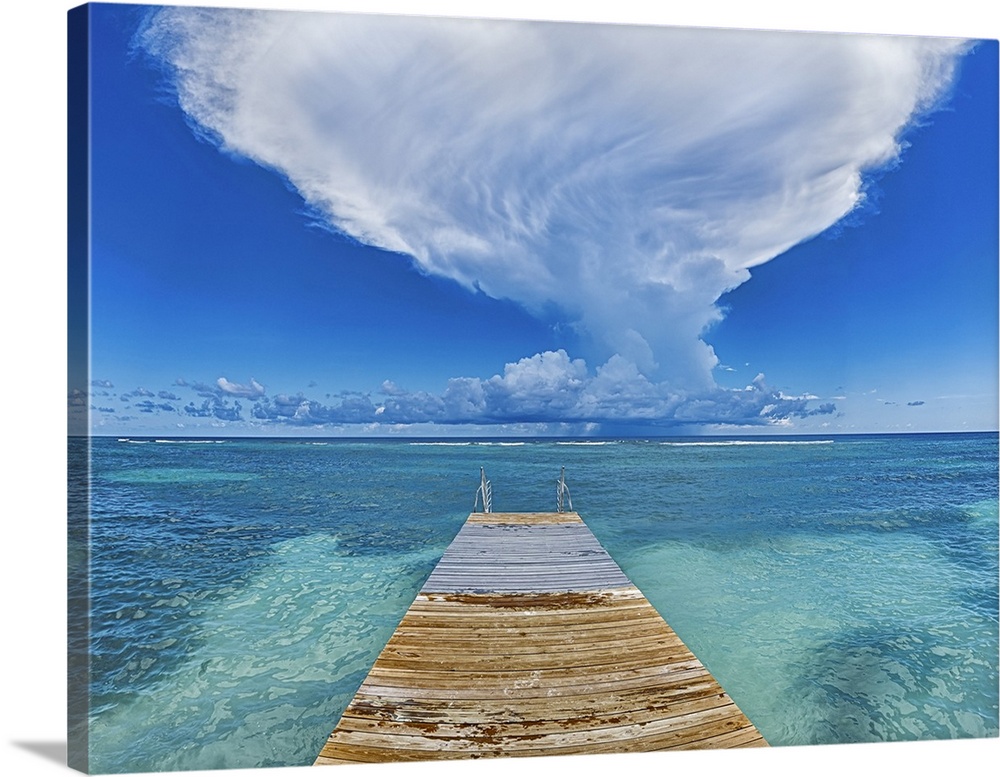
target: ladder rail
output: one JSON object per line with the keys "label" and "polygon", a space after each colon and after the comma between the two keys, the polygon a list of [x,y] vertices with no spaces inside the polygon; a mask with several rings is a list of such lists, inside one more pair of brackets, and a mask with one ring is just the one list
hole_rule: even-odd
{"label": "ladder rail", "polygon": [[569,511],[573,511],[572,501],[570,491],[565,481],[565,467],[562,467],[559,480],[557,482],[557,512],[561,513],[565,511],[564,507],[568,506]]}
{"label": "ladder rail", "polygon": [[[474,513],[493,513],[492,485],[485,473],[485,467],[480,467],[480,483],[475,494],[473,509]],[[562,466],[556,489],[557,512],[562,513],[567,511],[572,512],[573,508],[571,493],[565,479],[565,467]]]}
{"label": "ladder rail", "polygon": [[479,512],[480,497],[481,498],[483,507],[481,512],[486,513],[492,513],[492,488],[491,483],[487,478],[485,474],[485,469],[481,466],[481,480],[480,485],[476,492],[473,510],[473,512]]}

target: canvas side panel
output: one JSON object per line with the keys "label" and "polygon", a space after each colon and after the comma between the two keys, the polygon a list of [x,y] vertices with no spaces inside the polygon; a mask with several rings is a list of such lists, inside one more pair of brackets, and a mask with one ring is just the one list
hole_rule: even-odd
{"label": "canvas side panel", "polygon": [[90,238],[89,200],[90,94],[90,7],[85,5],[68,11],[68,128],[68,266],[68,331],[67,544],[67,762],[70,767],[87,773],[89,765],[89,604],[90,600],[89,559],[89,284]]}

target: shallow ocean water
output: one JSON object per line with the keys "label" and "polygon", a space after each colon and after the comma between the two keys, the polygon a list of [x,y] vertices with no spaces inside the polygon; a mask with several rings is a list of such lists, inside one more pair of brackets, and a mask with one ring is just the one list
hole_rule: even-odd
{"label": "shallow ocean water", "polygon": [[997,435],[842,436],[803,440],[473,441],[222,440],[210,442],[98,439],[92,441],[90,769],[103,773],[309,764],[422,583],[472,508],[481,465],[493,482],[495,510],[553,510],[559,468],[565,466],[574,505],[602,543],[773,745],[998,736]]}

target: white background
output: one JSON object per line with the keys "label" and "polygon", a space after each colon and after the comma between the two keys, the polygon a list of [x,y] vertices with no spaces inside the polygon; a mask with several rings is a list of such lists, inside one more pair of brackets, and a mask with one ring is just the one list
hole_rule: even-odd
{"label": "white background", "polygon": [[[12,775],[65,774],[65,300],[66,224],[65,207],[65,62],[66,12],[74,4],[49,0],[11,0],[0,21],[2,178],[0,189],[0,314],[3,318],[0,358],[0,428],[4,435],[2,474],[3,574],[0,618],[3,647],[0,744],[1,773]],[[917,4],[886,0],[844,0],[830,5],[772,0],[739,1],[703,0],[684,8],[631,0],[560,2],[554,0],[400,1],[282,0],[221,3],[207,0],[197,4],[275,8],[571,20],[999,38],[997,9],[989,0],[951,0]],[[529,777],[548,771],[570,770],[585,777],[619,770],[639,777],[670,772],[765,774],[939,774],[993,771],[1000,760],[1000,739],[957,742],[784,748],[761,751],[596,756],[360,768],[364,775],[499,775],[514,767]],[[302,774],[298,769],[226,771],[232,777]],[[221,772],[188,772],[194,776]]]}

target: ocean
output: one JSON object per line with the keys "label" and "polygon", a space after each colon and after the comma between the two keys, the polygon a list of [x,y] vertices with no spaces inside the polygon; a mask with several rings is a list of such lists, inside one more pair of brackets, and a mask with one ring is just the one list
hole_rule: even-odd
{"label": "ocean", "polygon": [[[774,746],[998,736],[998,435],[991,433],[810,438],[559,440],[92,439],[90,480],[90,668],[89,769],[104,773],[310,764],[424,580],[473,508],[481,466],[492,481],[494,511],[555,511],[559,469],[564,467],[574,506],[607,550]],[[71,527],[70,555],[79,554],[79,527]]]}

